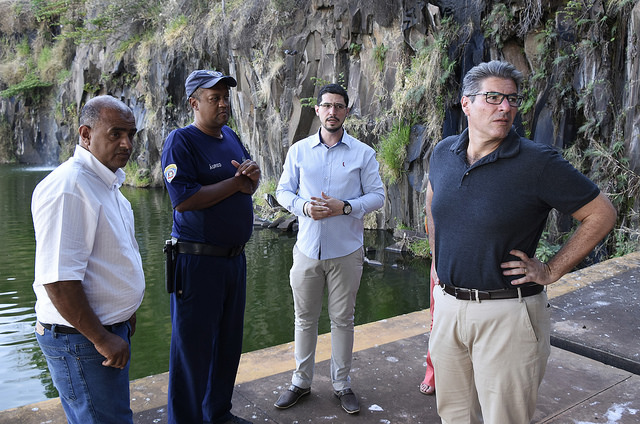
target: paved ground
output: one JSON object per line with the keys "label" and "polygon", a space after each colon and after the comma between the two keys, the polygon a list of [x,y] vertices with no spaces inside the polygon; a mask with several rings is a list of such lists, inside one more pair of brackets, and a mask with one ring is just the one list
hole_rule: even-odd
{"label": "paved ground", "polygon": [[[640,251],[568,275],[549,289],[552,308],[552,353],[540,393],[534,422],[539,423],[622,424],[640,423],[640,285]],[[291,409],[282,411],[275,409],[272,404],[289,383],[293,364],[293,348],[291,343],[245,354],[242,359],[233,401],[235,413],[256,423],[300,424],[305,423],[417,424],[439,422],[435,407],[435,398],[420,394],[417,387],[424,373],[429,320],[427,310],[357,327],[352,379],[353,387],[361,400],[361,412],[353,417],[344,413],[332,393],[329,378],[329,338],[323,334],[318,345],[316,376],[311,393]],[[132,381],[132,403],[136,424],[166,423],[166,398],[167,374]],[[36,404],[0,412],[0,424],[11,423],[32,424],[41,423],[66,423],[57,398]]]}

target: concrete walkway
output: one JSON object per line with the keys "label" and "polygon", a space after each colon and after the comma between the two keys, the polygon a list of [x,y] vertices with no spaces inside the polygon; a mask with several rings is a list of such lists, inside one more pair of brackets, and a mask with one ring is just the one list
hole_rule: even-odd
{"label": "concrete walkway", "polygon": [[[534,422],[538,423],[623,424],[640,423],[640,251],[569,274],[549,288],[552,309],[552,351],[546,375],[541,387]],[[311,423],[414,424],[439,422],[434,397],[419,394],[418,386],[424,374],[430,314],[425,310],[357,327],[352,377],[353,388],[360,398],[361,413],[351,416],[344,413],[332,393],[329,374],[330,341],[328,335],[321,336],[318,345],[316,375],[311,394],[290,409],[281,411],[273,407],[274,400],[288,387],[294,365],[292,343],[247,353],[242,356],[233,402],[233,413],[256,423],[280,423],[294,424]],[[166,423],[166,397],[168,377],[166,373],[137,380],[131,383],[132,406],[137,424]],[[61,424],[66,423],[58,398],[0,412],[0,423],[41,424]]]}

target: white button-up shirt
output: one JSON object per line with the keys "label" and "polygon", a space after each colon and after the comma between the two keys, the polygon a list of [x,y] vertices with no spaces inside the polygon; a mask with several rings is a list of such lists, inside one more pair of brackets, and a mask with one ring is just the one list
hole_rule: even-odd
{"label": "white button-up shirt", "polygon": [[[369,146],[348,135],[345,130],[341,141],[329,149],[321,143],[319,132],[295,143],[289,148],[280,180],[276,192],[276,197],[279,203],[292,213],[298,216],[299,230],[296,246],[308,257],[315,259],[329,259],[346,256],[363,246],[364,215],[383,206],[385,195],[374,150]],[[353,211],[348,215],[335,216],[315,221],[303,213],[304,204],[313,197],[321,197],[322,192],[330,196],[350,203]]]}
{"label": "white button-up shirt", "polygon": [[62,281],[80,280],[90,305],[104,326],[128,320],[141,304],[145,287],[142,263],[134,231],[134,218],[130,203],[121,193],[119,189],[125,177],[121,168],[115,174],[105,166],[86,149],[76,145],[74,156],[57,168],[38,184],[33,194],[31,207],[35,230],[36,246],[34,290],[37,298],[36,313],[38,320],[44,323],[70,325],[59,313],[47,295],[44,285]]}

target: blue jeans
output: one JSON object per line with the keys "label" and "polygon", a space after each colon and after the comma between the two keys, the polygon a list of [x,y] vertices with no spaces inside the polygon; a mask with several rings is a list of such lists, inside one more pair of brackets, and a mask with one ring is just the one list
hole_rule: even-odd
{"label": "blue jeans", "polygon": [[[69,424],[96,424],[111,423],[116,424],[133,423],[130,405],[129,382],[129,364],[122,370],[101,365],[105,358],[96,351],[94,344],[81,334],[64,334],[45,329],[43,335],[36,333],[37,340],[45,356],[55,386],[58,391]],[[130,323],[113,326],[112,332],[130,343]]]}

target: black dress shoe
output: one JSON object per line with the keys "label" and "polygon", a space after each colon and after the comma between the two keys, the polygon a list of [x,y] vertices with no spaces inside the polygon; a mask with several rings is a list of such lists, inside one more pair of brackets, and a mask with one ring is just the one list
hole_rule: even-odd
{"label": "black dress shoe", "polygon": [[232,415],[230,419],[225,422],[224,424],[253,424],[253,423],[242,418]]}
{"label": "black dress shoe", "polygon": [[286,409],[296,404],[299,399],[303,396],[310,394],[310,388],[304,389],[294,385],[291,385],[288,390],[281,394],[277,401],[274,404],[275,407],[281,409]]}
{"label": "black dress shoe", "polygon": [[358,413],[360,411],[359,402],[356,396],[350,388],[339,391],[334,391],[334,395],[340,399],[341,405],[342,407],[347,413],[352,414]]}

